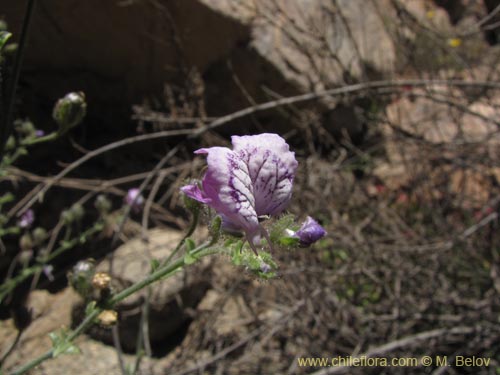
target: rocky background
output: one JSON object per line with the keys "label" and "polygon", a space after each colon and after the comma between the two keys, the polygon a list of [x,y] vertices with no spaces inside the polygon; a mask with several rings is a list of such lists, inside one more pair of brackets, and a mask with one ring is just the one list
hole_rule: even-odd
{"label": "rocky background", "polygon": [[[275,131],[286,137],[298,155],[299,171],[290,212],[317,217],[330,234],[312,249],[277,255],[281,268],[279,279],[265,283],[233,267],[223,257],[201,264],[154,288],[149,325],[153,357],[141,360],[141,374],[287,374],[380,373],[380,369],[299,367],[296,357],[374,356],[403,357],[472,355],[491,358],[490,367],[422,367],[381,369],[389,374],[426,373],[497,373],[500,367],[498,211],[500,202],[499,92],[476,83],[499,81],[500,1],[440,0],[44,0],[37,3],[21,78],[17,116],[31,118],[41,129],[52,130],[51,109],[55,100],[70,91],[85,91],[89,112],[83,124],[51,148],[35,147],[33,159],[22,160],[7,182],[24,193],[88,151],[124,137],[176,129],[198,129],[216,119],[278,99],[374,81],[437,80],[441,83],[393,85],[326,95],[239,116],[185,144],[168,165],[147,227],[141,226],[141,217],[131,217],[116,247],[106,233],[55,264],[55,282],[41,281],[38,288],[28,293],[28,285],[16,292],[23,305],[32,311],[33,321],[4,365],[8,370],[50,348],[49,332],[75,324],[81,316],[81,300],[67,285],[65,274],[76,260],[94,256],[106,270],[111,253],[115,263],[113,277],[129,284],[148,272],[150,257],[166,257],[189,219],[180,205],[178,188],[186,178],[199,176],[202,166],[190,154],[201,145],[222,145],[230,135]],[[57,221],[60,210],[104,180],[113,185],[107,191],[119,206],[127,187],[136,186],[181,137],[139,143],[99,156],[63,179],[37,208],[39,221],[49,227]],[[32,374],[121,374],[110,328],[96,327],[76,341],[83,354],[45,361]],[[122,307],[119,329],[124,362],[132,365],[142,302],[139,296]],[[16,37],[20,32],[26,1],[0,0],[0,14]],[[1,306],[0,336],[3,351],[17,336],[11,314],[17,298]],[[18,245],[10,243],[0,269],[5,276]],[[471,85],[453,86],[441,82],[463,80]]]}

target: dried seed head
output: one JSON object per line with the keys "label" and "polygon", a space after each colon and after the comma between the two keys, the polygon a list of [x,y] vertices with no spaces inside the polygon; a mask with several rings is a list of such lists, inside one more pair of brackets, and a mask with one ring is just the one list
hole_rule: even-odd
{"label": "dried seed head", "polygon": [[104,272],[99,272],[95,273],[92,279],[92,286],[97,289],[101,290],[106,289],[108,288],[111,281],[111,276],[108,274]]}
{"label": "dried seed head", "polygon": [[118,314],[116,311],[112,310],[104,310],[97,317],[99,324],[105,327],[110,327],[116,324],[118,320]]}

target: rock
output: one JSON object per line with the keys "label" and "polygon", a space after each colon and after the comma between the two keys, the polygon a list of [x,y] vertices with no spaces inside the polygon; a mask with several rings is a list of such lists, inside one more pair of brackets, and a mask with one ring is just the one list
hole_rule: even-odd
{"label": "rock", "polygon": [[[4,364],[4,369],[11,370],[48,351],[52,346],[49,334],[69,327],[71,323],[71,310],[73,305],[79,301],[80,297],[71,288],[67,288],[55,294],[51,294],[43,290],[35,290],[30,295],[27,305],[32,311],[33,321],[23,334],[16,348]],[[51,374],[49,375],[81,374],[97,375],[104,374],[121,374],[115,348],[103,344],[90,339],[83,334],[75,342],[82,354],[70,355],[62,355],[45,361],[29,373],[35,375]],[[16,333],[12,319],[5,321],[0,321],[0,337],[2,337],[2,344],[7,344],[14,340]],[[162,373],[155,370],[157,363],[152,359],[144,358],[140,368],[150,374]],[[124,354],[123,359],[127,364],[133,364],[136,356]]]}
{"label": "rock", "polygon": [[[387,123],[381,126],[385,139],[386,162],[380,162],[373,172],[389,189],[393,190],[412,185],[414,180],[419,181],[425,176],[425,180],[428,185],[445,184],[448,192],[459,200],[464,208],[478,207],[487,202],[492,187],[491,183],[497,176],[497,169],[491,166],[491,160],[497,160],[499,155],[500,137],[498,126],[495,122],[497,117],[495,108],[500,102],[500,97],[496,96],[490,98],[484,97],[470,104],[466,95],[459,90],[444,90],[436,88],[432,97],[428,97],[426,92],[417,88],[413,90],[414,96],[404,97],[387,106]],[[469,156],[477,155],[475,159],[468,160]]]}
{"label": "rock", "polygon": [[[51,332],[70,327],[71,321],[71,306],[79,300],[79,296],[68,288],[56,294],[51,294],[44,290],[36,290],[31,292],[27,302],[26,307],[32,311],[32,322],[23,333],[16,349],[7,360],[5,364],[5,368],[16,366],[29,360],[45,352],[51,348],[51,341],[48,335]],[[16,334],[16,330],[11,319],[1,322],[2,337],[3,343],[9,343],[13,341]]]}
{"label": "rock", "polygon": [[[113,119],[108,119],[115,127],[117,114],[146,97],[162,96],[165,83],[183,86],[193,70],[199,72],[205,84],[198,90],[205,98],[208,116],[219,116],[273,98],[328,88],[375,77],[386,77],[394,71],[397,53],[381,15],[391,11],[390,2],[384,0],[376,3],[359,0],[339,0],[335,2],[296,0],[277,2],[272,0],[242,1],[215,0],[150,1],[117,1],[104,3],[97,0],[81,2],[73,0],[63,2],[51,0],[38,5],[34,16],[22,80],[38,99],[46,98],[48,105],[68,91],[82,90],[86,93],[89,104],[89,115],[104,116],[113,105]],[[25,3],[0,0],[0,8],[16,37],[19,33]],[[288,131],[291,123],[276,116],[262,115],[262,121],[276,130]],[[308,103],[320,112],[336,107],[337,101],[324,98],[321,103]]]}
{"label": "rock", "polygon": [[[166,340],[184,327],[190,317],[189,310],[195,308],[209,287],[208,261],[205,259],[187,269],[183,269],[174,275],[151,285],[151,295],[149,307],[149,332],[150,340],[153,345]],[[101,262],[97,267],[97,272],[108,272],[112,277],[117,289],[126,287],[142,280],[150,273],[152,259],[162,260],[166,259],[183,235],[180,231],[169,229],[155,229],[148,232],[147,243],[141,238],[135,238],[116,249],[112,257]],[[123,349],[130,352],[135,350],[139,330],[143,304],[148,295],[148,287],[119,302],[116,308],[119,314],[118,329]],[[113,343],[111,328],[95,326],[88,332],[92,337],[109,344]],[[82,314],[82,306],[74,311],[75,319]]]}
{"label": "rock", "polygon": [[[197,67],[201,71],[214,62],[226,56],[235,44],[248,38],[248,29],[239,23],[212,10],[196,0],[143,2],[127,1],[102,2],[98,0],[80,1],[72,0],[63,2],[51,0],[38,4],[35,10],[29,41],[26,51],[24,80],[29,76],[32,84],[40,91],[53,97],[61,96],[69,90],[81,90],[86,93],[90,108],[93,102],[141,101],[144,95],[161,92],[164,82],[176,80],[181,64]],[[0,0],[0,9],[15,37],[19,36],[26,3]]]}

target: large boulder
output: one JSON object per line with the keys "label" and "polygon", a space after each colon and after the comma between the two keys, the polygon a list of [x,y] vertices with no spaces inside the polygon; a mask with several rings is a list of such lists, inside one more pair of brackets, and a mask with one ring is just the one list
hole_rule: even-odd
{"label": "large boulder", "polygon": [[[290,95],[388,75],[394,70],[396,52],[381,15],[388,12],[390,6],[386,0],[374,3],[361,0],[340,0],[336,2],[297,0],[278,2],[267,0],[249,1],[208,0],[142,1],[64,1],[50,0],[38,3],[34,15],[23,74],[23,82],[37,97],[54,99],[70,90],[84,90],[90,101],[89,109],[109,114],[115,122],[119,106],[126,108],[148,96],[161,95],[165,83],[185,84],[191,70],[199,72],[205,83],[200,91],[205,93],[208,114],[220,115],[282,95]],[[0,0],[0,15],[6,19],[15,35],[19,34],[25,3]],[[319,108],[334,107],[336,102],[323,101]],[[106,105],[114,105],[112,115]]]}

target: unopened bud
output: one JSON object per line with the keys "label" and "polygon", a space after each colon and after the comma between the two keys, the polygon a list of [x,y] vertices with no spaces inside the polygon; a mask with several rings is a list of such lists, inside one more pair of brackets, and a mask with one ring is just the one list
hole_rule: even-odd
{"label": "unopened bud", "polygon": [[8,151],[14,150],[16,146],[16,142],[14,137],[13,136],[9,136],[9,138],[8,138],[5,146],[5,150]]}
{"label": "unopened bud", "polygon": [[33,247],[33,241],[30,234],[28,233],[26,233],[20,238],[19,243],[20,249],[23,251],[27,251],[32,249]]}
{"label": "unopened bud", "polygon": [[38,246],[44,242],[47,237],[47,233],[45,229],[40,227],[38,227],[34,229],[32,233],[33,238],[33,242],[35,246]]}
{"label": "unopened bud", "polygon": [[57,101],[54,107],[53,114],[53,118],[58,124],[61,132],[65,132],[81,122],[86,114],[86,109],[87,105],[85,101],[85,96],[83,92],[72,92]]}
{"label": "unopened bud", "polygon": [[33,257],[33,250],[29,249],[30,250],[22,250],[19,254],[19,261],[22,265],[27,266],[30,261]]}
{"label": "unopened bud", "polygon": [[14,124],[16,131],[21,135],[25,137],[29,137],[35,135],[36,130],[32,122],[28,120],[16,120]]}
{"label": "unopened bud", "polygon": [[74,266],[72,271],[68,275],[69,283],[79,294],[85,298],[89,296],[93,289],[92,281],[95,273],[95,263],[92,259],[80,261]]}
{"label": "unopened bud", "polygon": [[309,246],[323,237],[327,234],[324,228],[316,221],[312,217],[308,216],[301,226],[299,230],[294,235],[299,239],[302,246]]}
{"label": "unopened bud", "polygon": [[85,213],[85,211],[82,205],[77,203],[76,203],[72,205],[70,209],[73,215],[74,219],[74,220],[78,221],[82,219]]}
{"label": "unopened bud", "polygon": [[95,203],[95,206],[101,215],[104,215],[108,213],[111,209],[112,205],[108,198],[104,195],[100,194],[102,195],[97,196]]}

